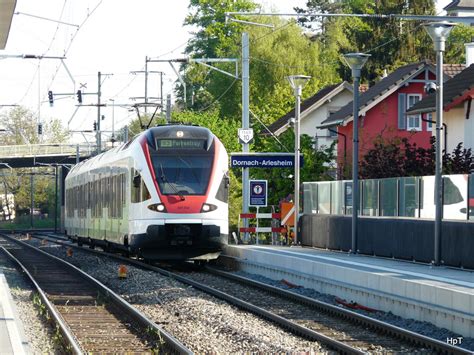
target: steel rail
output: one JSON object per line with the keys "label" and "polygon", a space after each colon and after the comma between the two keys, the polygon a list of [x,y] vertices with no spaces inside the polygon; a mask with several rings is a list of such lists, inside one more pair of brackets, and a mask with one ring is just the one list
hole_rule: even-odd
{"label": "steel rail", "polygon": [[[29,279],[38,293],[40,297],[42,302],[45,306],[52,317],[54,321],[59,328],[62,335],[65,340],[66,346],[70,346],[71,350],[76,354],[80,355],[84,354],[84,353],[69,327],[63,320],[52,304],[47,297],[45,293],[24,265],[14,256],[6,249],[2,246],[0,248],[4,254],[8,256],[13,262],[17,264]],[[3,237],[5,235],[0,235]]]}
{"label": "steel rail", "polygon": [[[159,334],[159,336],[163,338],[165,347],[170,353],[185,354],[191,355],[193,352],[187,348],[181,343],[158,325],[149,319],[141,312],[109,288],[94,278],[70,263],[62,259],[35,247],[29,244],[1,233],[0,236],[18,244],[29,248],[49,257],[52,259],[62,263],[75,271],[83,278],[92,283],[111,298],[119,307],[145,327],[153,330]],[[59,242],[52,240],[54,239],[48,236],[49,240],[57,243]],[[69,243],[58,243],[70,246]],[[85,248],[77,247],[84,250]]]}
{"label": "steel rail", "polygon": [[[364,315],[350,310],[345,309],[289,291],[227,272],[215,269],[216,268],[206,267],[211,273],[239,281],[277,295],[283,296],[306,305],[351,321],[362,324],[366,326],[394,336],[402,339],[414,344],[420,344],[433,350],[446,354],[464,355],[473,354],[471,351],[452,345],[443,342],[396,326]],[[56,243],[70,246],[88,252],[100,254],[104,254],[111,257],[140,267],[158,272],[166,276],[174,278],[182,282],[187,283],[194,287],[198,288],[202,287],[203,292],[207,292],[204,288],[214,289],[201,285],[194,286],[195,281],[173,273],[167,270],[136,260],[109,253],[78,246],[74,244],[61,241],[58,241],[56,235],[48,235],[47,239]],[[247,302],[240,300],[243,308]],[[223,296],[227,294],[215,290]],[[217,293],[216,297],[221,298]],[[232,298],[234,296],[226,295]],[[250,306],[257,307],[249,304]],[[63,240],[65,239],[59,236]]]}
{"label": "steel rail", "polygon": [[60,244],[71,246],[84,251],[108,256],[118,260],[123,261],[141,268],[157,272],[165,276],[179,281],[238,307],[277,324],[281,327],[287,329],[294,334],[313,340],[318,341],[331,348],[345,354],[366,354],[365,352],[338,341],[330,338],[325,335],[307,328],[289,320],[225,293],[199,283],[185,277],[159,267],[155,266],[133,259],[123,257],[118,255],[91,249],[80,247],[70,243],[66,243],[62,241],[55,241],[50,235],[47,240]]}
{"label": "steel rail", "polygon": [[435,351],[441,352],[445,354],[472,354],[472,351],[448,344],[438,340],[413,332],[379,320],[372,318],[356,312],[338,307],[325,302],[297,294],[293,292],[260,282],[238,275],[207,266],[206,270],[213,274],[226,278],[234,280],[292,300],[297,302],[323,311],[327,313],[336,315],[342,318],[349,319],[369,327],[374,328],[387,333],[416,344],[421,344]]}

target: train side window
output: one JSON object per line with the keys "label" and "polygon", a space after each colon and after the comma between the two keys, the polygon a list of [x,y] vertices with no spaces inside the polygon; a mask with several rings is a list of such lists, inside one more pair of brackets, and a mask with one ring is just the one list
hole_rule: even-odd
{"label": "train side window", "polygon": [[94,219],[96,215],[96,182],[94,181],[91,182],[92,186],[91,201],[91,214]]}
{"label": "train side window", "polygon": [[142,178],[141,180],[141,201],[145,201],[151,198],[151,196],[147,187]]}
{"label": "train side window", "polygon": [[226,203],[228,202],[229,188],[230,180],[228,176],[226,175],[224,175],[219,186],[219,188],[216,195],[216,199]]}
{"label": "train side window", "polygon": [[138,203],[149,199],[151,196],[148,189],[141,176],[139,172],[132,168],[131,173],[131,202],[134,203]]}
{"label": "train side window", "polygon": [[139,173],[134,169],[132,167],[131,172],[131,201],[132,203],[136,203],[140,202],[140,185],[141,177]]}

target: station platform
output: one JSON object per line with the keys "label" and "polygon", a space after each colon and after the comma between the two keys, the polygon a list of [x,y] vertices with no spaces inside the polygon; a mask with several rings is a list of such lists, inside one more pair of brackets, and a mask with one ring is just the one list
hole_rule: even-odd
{"label": "station platform", "polygon": [[11,295],[10,290],[4,275],[0,271],[0,354],[4,355],[11,354],[17,355],[29,353],[29,347],[22,331],[23,327],[16,311],[14,303]]}
{"label": "station platform", "polygon": [[466,337],[474,337],[474,272],[444,267],[438,267],[417,263],[330,251],[311,248],[294,247],[244,245],[228,245],[223,254],[223,259],[235,266],[240,270],[264,276],[276,280],[284,279],[294,284],[328,294],[372,308],[392,313],[404,318],[428,322]]}

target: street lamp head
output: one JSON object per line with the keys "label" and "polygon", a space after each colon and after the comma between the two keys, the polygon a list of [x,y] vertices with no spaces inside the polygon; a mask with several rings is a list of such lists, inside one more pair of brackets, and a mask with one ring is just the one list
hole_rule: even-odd
{"label": "street lamp head", "polygon": [[440,22],[430,22],[423,25],[425,29],[433,41],[435,45],[435,51],[445,51],[445,42],[452,28],[457,24],[446,21],[442,21]]}
{"label": "street lamp head", "polygon": [[435,41],[441,39],[447,40],[446,39],[449,35],[449,34],[452,29],[457,24],[446,21],[442,21],[440,22],[430,22],[423,25],[425,29],[428,33],[434,42]]}
{"label": "street lamp head", "polygon": [[312,76],[300,75],[291,75],[293,76],[288,76],[287,79],[289,82],[292,88],[295,90],[298,88],[302,88],[301,89],[304,87],[311,77]]}
{"label": "street lamp head", "polygon": [[364,66],[368,59],[371,55],[370,54],[360,53],[346,53],[348,54],[344,54],[344,58],[347,64],[352,70],[352,76],[355,77],[360,77],[360,73],[363,66]]}

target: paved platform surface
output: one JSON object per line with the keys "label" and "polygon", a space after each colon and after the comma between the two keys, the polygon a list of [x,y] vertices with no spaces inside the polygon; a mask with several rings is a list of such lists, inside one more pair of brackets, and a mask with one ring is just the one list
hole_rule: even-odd
{"label": "paved platform surface", "polygon": [[27,343],[22,331],[22,326],[17,314],[9,288],[4,275],[0,272],[0,355],[13,354],[26,354],[29,352]]}
{"label": "paved platform surface", "polygon": [[272,246],[240,245],[229,245],[224,254],[237,258],[245,271],[254,272],[275,279],[283,277],[297,284],[381,310],[388,311],[403,317],[426,321],[451,330],[465,336],[474,337],[474,272],[402,261],[309,248]]}

